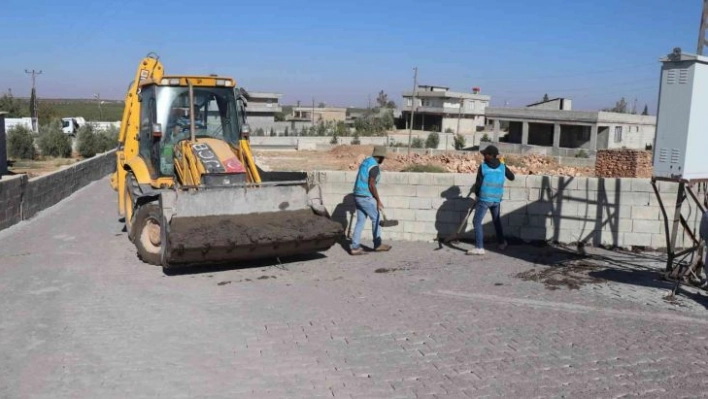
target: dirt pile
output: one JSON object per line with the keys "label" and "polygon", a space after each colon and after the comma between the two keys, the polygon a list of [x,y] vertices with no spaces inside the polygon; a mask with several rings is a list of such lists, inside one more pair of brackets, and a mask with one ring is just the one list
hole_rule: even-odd
{"label": "dirt pile", "polygon": [[595,173],[597,177],[614,178],[648,178],[653,175],[652,155],[649,151],[625,149],[618,150],[601,150],[597,152],[596,159]]}

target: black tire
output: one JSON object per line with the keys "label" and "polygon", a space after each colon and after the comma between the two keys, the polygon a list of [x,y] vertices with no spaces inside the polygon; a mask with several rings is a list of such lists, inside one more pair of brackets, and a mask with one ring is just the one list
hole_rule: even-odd
{"label": "black tire", "polygon": [[146,204],[138,208],[135,218],[135,238],[134,242],[137,249],[139,259],[146,263],[157,266],[161,266],[161,252],[163,243],[161,241],[162,216],[157,204]]}

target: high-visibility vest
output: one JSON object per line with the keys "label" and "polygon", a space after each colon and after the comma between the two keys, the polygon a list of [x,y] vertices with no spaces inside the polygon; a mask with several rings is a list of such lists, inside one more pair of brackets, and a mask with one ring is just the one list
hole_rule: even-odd
{"label": "high-visibility vest", "polygon": [[[370,172],[372,168],[379,165],[375,158],[371,157],[367,157],[360,165],[354,187],[354,196],[361,196],[372,197],[373,195],[370,190],[368,184]],[[382,173],[379,173],[376,178],[376,185],[379,181]]]}
{"label": "high-visibility vest", "polygon": [[485,162],[480,169],[483,175],[483,181],[480,190],[480,200],[486,202],[500,203],[503,196],[503,189],[505,178],[505,165],[501,164],[496,168],[491,168]]}

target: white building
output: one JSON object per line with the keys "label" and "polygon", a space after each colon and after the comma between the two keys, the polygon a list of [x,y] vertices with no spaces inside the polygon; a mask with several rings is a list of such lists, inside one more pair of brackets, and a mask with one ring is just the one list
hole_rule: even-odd
{"label": "white building", "polygon": [[413,130],[419,130],[468,134],[473,133],[485,126],[485,111],[490,102],[491,96],[479,94],[479,89],[474,88],[472,93],[467,93],[450,91],[448,87],[418,85],[414,96],[412,92],[403,92],[402,116],[406,122],[406,129],[410,123],[411,111],[414,110]]}

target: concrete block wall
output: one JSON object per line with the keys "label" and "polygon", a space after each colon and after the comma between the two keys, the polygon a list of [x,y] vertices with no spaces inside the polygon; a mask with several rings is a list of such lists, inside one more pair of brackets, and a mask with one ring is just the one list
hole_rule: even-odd
{"label": "concrete block wall", "polygon": [[0,179],[0,230],[22,221],[22,213],[21,209],[23,193],[27,184],[28,179],[26,175],[18,175],[14,176],[2,176]]}
{"label": "concrete block wall", "polygon": [[[529,241],[544,240],[570,244],[581,242],[597,246],[666,248],[666,244],[662,214],[649,179],[628,179],[576,178],[541,176],[517,176],[515,181],[507,183],[501,209],[503,227],[507,236]],[[437,174],[384,172],[379,187],[387,218],[400,220],[399,226],[383,229],[384,239],[428,242],[455,232],[474,202],[466,197],[475,179],[475,174]],[[325,204],[333,217],[348,228],[350,223],[355,223],[352,191],[356,172],[327,171],[313,173],[313,179],[321,185]],[[676,197],[677,184],[662,182],[659,186],[671,221]],[[685,205],[683,213],[690,225],[697,229],[701,220],[696,208],[690,209]],[[494,231],[489,213],[484,220],[485,237],[494,238]],[[690,238],[682,233],[678,239],[678,245],[684,247],[690,245]],[[472,213],[465,227],[466,237],[472,238]],[[371,236],[371,225],[368,221],[363,236],[368,240]]]}
{"label": "concrete block wall", "polygon": [[34,216],[39,212],[56,204],[84,186],[109,174],[115,169],[115,151],[111,151],[80,162],[47,175],[28,180],[26,175],[3,177],[0,181],[0,219],[0,230]]}

